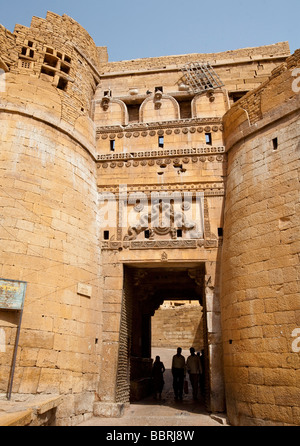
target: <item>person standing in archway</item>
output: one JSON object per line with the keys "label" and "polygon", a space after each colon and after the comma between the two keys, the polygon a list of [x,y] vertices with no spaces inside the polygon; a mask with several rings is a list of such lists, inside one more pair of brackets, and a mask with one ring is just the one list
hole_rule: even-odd
{"label": "person standing in archway", "polygon": [[197,400],[198,396],[198,392],[199,376],[202,372],[202,369],[200,359],[195,353],[195,349],[191,346],[190,351],[191,355],[187,358],[187,362],[186,367],[189,374],[190,380],[192,386],[193,392],[193,400]]}
{"label": "person standing in archway", "polygon": [[152,374],[154,391],[154,398],[157,399],[157,393],[159,397],[160,400],[164,384],[163,373],[165,372],[165,368],[164,363],[160,361],[160,357],[156,356],[155,362],[154,362],[152,370]]}
{"label": "person standing in archway", "polygon": [[175,400],[182,400],[183,398],[183,390],[185,371],[185,359],[183,355],[181,354],[182,350],[179,346],[177,349],[177,354],[173,356],[172,363],[172,364],[173,386],[175,398]]}

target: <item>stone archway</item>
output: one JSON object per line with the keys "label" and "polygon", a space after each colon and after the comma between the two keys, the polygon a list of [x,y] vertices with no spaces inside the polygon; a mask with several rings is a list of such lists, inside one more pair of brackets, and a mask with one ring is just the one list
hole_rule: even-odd
{"label": "stone archway", "polygon": [[[187,299],[199,301],[199,319],[201,315],[201,307],[205,315],[205,263],[192,267],[135,267],[125,266],[124,271],[124,283],[123,302],[120,329],[120,342],[117,371],[116,402],[127,402],[131,400],[140,399],[148,395],[150,390],[150,381],[152,361],[151,354],[151,318],[164,300],[183,300]],[[207,409],[210,409],[210,381],[209,350],[207,330],[207,325],[204,321],[203,330],[205,361],[205,386],[206,390],[205,399]]]}

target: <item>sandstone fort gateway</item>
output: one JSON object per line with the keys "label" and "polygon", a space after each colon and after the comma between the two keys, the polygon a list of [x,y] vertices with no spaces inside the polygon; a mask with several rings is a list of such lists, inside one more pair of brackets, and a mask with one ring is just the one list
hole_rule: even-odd
{"label": "sandstone fort gateway", "polygon": [[[68,16],[49,12],[45,18],[33,17],[30,28],[17,24],[13,33],[0,26],[0,209],[0,393],[11,403],[37,397],[46,402],[40,411],[27,413],[27,424],[42,423],[47,415],[57,425],[77,424],[90,416],[120,416],[131,401],[147,394],[151,364],[151,346],[154,342],[186,347],[195,339],[205,353],[205,403],[208,412],[225,412],[231,425],[300,425],[300,308],[299,289],[300,215],[299,192],[300,168],[300,49],[292,55],[286,42],[213,54],[192,54],[114,62],[109,62],[106,47],[97,47],[86,30]],[[191,334],[186,346],[186,332],[177,324],[178,318],[186,318]],[[180,308],[175,303],[187,300],[191,304]]]}

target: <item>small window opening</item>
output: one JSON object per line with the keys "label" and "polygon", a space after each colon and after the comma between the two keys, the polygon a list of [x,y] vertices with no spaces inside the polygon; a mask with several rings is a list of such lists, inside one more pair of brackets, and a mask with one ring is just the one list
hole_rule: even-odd
{"label": "small window opening", "polygon": [[158,86],[156,87],[155,88],[155,92],[159,91],[163,92],[163,87],[162,86]]}
{"label": "small window opening", "polygon": [[49,48],[47,48],[46,51],[46,53],[53,54],[53,49]]}
{"label": "small window opening", "polygon": [[108,91],[104,91],[103,95],[104,93],[104,96],[108,96],[111,97],[111,90],[106,90]]}
{"label": "small window opening", "polygon": [[103,236],[104,240],[109,240],[109,231],[107,230],[105,230]]}
{"label": "small window opening", "polygon": [[159,148],[163,148],[164,146],[164,138],[163,136],[159,136],[158,140],[158,144]]}
{"label": "small window opening", "polygon": [[65,55],[64,60],[65,62],[70,63],[71,63],[71,58],[69,56]]}
{"label": "small window opening", "polygon": [[55,73],[55,72],[45,67],[42,67],[41,69],[41,73],[46,74],[46,75],[54,77]]}
{"label": "small window opening", "polygon": [[115,140],[110,140],[110,149],[111,151],[115,151]]}
{"label": "small window opening", "polygon": [[33,58],[34,56],[34,51],[32,50],[30,50],[29,55],[29,57]]}
{"label": "small window opening", "polygon": [[26,56],[27,49],[25,48],[27,47],[23,47],[21,53],[22,55]]}
{"label": "small window opening", "polygon": [[33,42],[29,41],[28,40],[28,45],[29,47],[33,47]]}
{"label": "small window opening", "polygon": [[218,228],[218,235],[219,237],[223,237],[223,228]]}
{"label": "small window opening", "polygon": [[62,59],[62,54],[58,52],[57,53],[57,57],[60,59]]}
{"label": "small window opening", "polygon": [[127,108],[128,112],[129,122],[138,122],[139,120],[139,116],[140,104],[136,105],[137,104],[127,104]]}
{"label": "small window opening", "polygon": [[182,238],[182,229],[177,229],[177,238]]}
{"label": "small window opening", "polygon": [[192,118],[191,100],[187,100],[183,101],[178,101],[180,109],[180,118],[183,119],[188,119]]}
{"label": "small window opening", "polygon": [[145,230],[144,233],[146,239],[149,239],[150,237],[150,231],[149,230]]}
{"label": "small window opening", "polygon": [[61,64],[61,66],[60,70],[65,73],[68,74],[69,74],[70,70],[70,67],[69,67],[65,65]]}
{"label": "small window opening", "polygon": [[57,83],[57,88],[62,89],[60,90],[66,91],[68,83],[65,79],[61,78],[60,77],[58,84]]}
{"label": "small window opening", "polygon": [[44,62],[45,63],[50,66],[52,67],[56,67],[57,63],[57,59],[53,56],[46,54],[45,53]]}
{"label": "small window opening", "polygon": [[273,146],[273,150],[277,150],[278,146],[278,138],[277,137],[272,140]]}
{"label": "small window opening", "polygon": [[211,145],[212,145],[212,134],[210,133],[205,133],[206,144]]}

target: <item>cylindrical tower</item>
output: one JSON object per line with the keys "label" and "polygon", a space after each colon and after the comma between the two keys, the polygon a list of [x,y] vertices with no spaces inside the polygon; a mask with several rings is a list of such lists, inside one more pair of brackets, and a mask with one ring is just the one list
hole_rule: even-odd
{"label": "cylindrical tower", "polygon": [[299,78],[300,50],[274,71],[270,79],[255,91],[249,93],[234,105],[224,118],[225,139],[228,156],[228,171],[225,210],[224,241],[222,259],[222,293],[221,304],[227,411],[229,420],[234,425],[279,425],[300,424],[299,352],[300,348],[299,247],[300,240],[299,225],[300,218],[299,195],[299,141],[300,133],[299,116],[300,100]]}
{"label": "cylindrical tower", "polygon": [[[30,28],[17,25],[13,34],[1,28],[2,64],[6,71],[1,95],[0,116],[1,147],[0,164],[1,247],[0,278],[27,281],[27,289],[12,390],[13,394],[35,394],[68,395],[57,413],[57,422],[65,425],[73,415],[78,422],[84,413],[93,411],[93,402],[99,376],[101,335],[101,302],[99,296],[99,250],[98,246],[96,169],[94,149],[95,137],[94,128],[89,116],[91,102],[98,80],[97,67],[99,63],[97,48],[85,30],[68,17],[48,13],[46,19],[34,18]],[[5,393],[8,385],[18,316],[14,311],[0,311],[0,329],[2,344],[0,392]]]}

